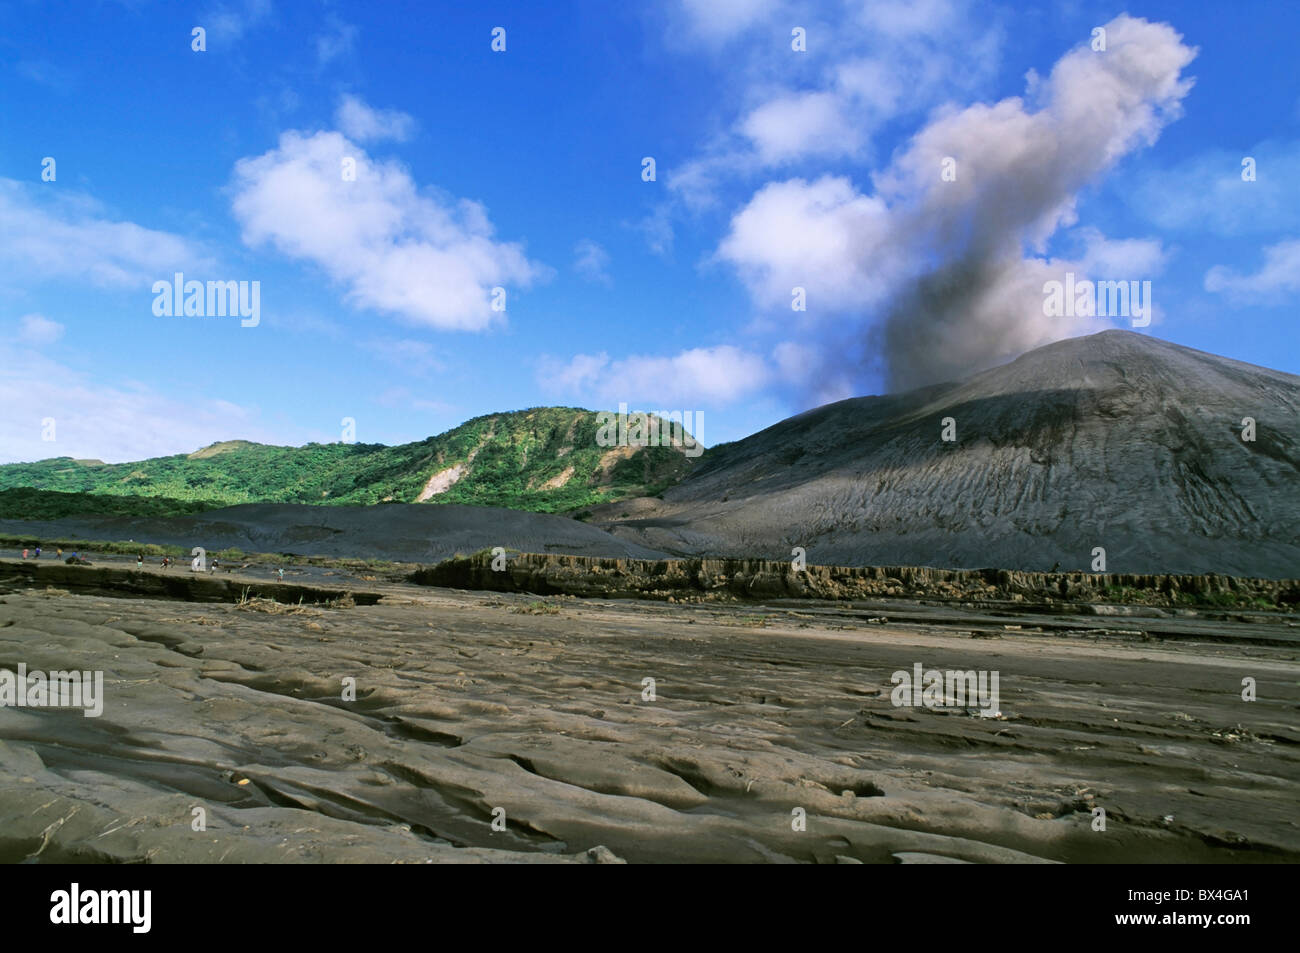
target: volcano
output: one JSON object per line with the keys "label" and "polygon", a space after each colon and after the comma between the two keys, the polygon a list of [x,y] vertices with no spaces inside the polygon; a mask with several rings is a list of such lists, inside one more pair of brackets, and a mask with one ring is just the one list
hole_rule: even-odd
{"label": "volcano", "polygon": [[1300,565],[1300,378],[1127,331],[1110,330],[1050,344],[967,379],[893,395],[848,399],[803,413],[742,440],[710,450],[687,478],[661,495],[599,507],[591,520],[630,542],[677,555],[791,558],[796,546],[805,549],[807,563],[1161,573],[1210,572],[1278,578],[1296,575]]}

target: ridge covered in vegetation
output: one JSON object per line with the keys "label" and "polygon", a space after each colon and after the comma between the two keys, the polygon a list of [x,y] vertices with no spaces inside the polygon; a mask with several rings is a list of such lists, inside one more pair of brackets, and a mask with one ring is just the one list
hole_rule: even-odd
{"label": "ridge covered in vegetation", "polygon": [[440,435],[405,445],[311,443],[300,448],[228,440],[192,453],[118,464],[60,458],[0,466],[0,518],[43,519],[98,513],[129,515],[175,515],[242,503],[265,502],[349,505],[401,502],[459,503],[553,513],[657,493],[681,480],[695,461],[674,447],[604,447],[597,445],[597,413],[579,408],[545,407],[476,417]]}

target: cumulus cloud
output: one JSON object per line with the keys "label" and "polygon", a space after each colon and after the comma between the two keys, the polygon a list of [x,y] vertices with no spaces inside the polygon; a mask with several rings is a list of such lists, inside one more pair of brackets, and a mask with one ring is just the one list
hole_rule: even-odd
{"label": "cumulus cloud", "polygon": [[42,315],[34,313],[21,317],[18,339],[27,344],[38,347],[51,344],[58,340],[63,334],[66,328],[60,323],[46,318]]}
{"label": "cumulus cloud", "polygon": [[[240,160],[234,168],[232,208],[247,246],[270,246],[292,259],[311,263],[344,288],[351,304],[394,315],[418,324],[445,330],[482,330],[501,315],[490,307],[493,287],[528,286],[549,273],[545,267],[529,260],[518,243],[497,241],[485,208],[479,203],[418,187],[406,169],[397,162],[376,160],[339,132],[326,131],[310,134],[290,130],[281,136],[278,146],[263,155]],[[355,160],[355,181],[343,180],[344,160]]]}
{"label": "cumulus cloud", "polygon": [[827,176],[814,180],[794,179],[765,185],[732,219],[730,229],[715,257],[736,267],[756,300],[769,307],[790,306],[793,289],[801,286],[812,300],[810,307],[842,309],[879,302],[895,281],[887,239],[892,225],[888,208],[880,198],[860,194],[847,178]]}
{"label": "cumulus cloud", "polygon": [[1073,230],[1083,242],[1083,251],[1078,263],[1086,273],[1101,279],[1148,279],[1162,272],[1168,255],[1160,239],[1108,239],[1096,228],[1086,227]]}
{"label": "cumulus cloud", "polygon": [[[1048,342],[1099,328],[1095,320],[1044,316],[1042,285],[1071,271],[1123,267],[1120,277],[1147,278],[1163,259],[1162,249],[1148,241],[1110,242],[1094,231],[1081,234],[1086,248],[1078,261],[1041,258],[1050,237],[1076,222],[1076,196],[1125,155],[1154,141],[1165,124],[1175,118],[1192,83],[1180,74],[1196,54],[1171,27],[1123,15],[1107,23],[1108,51],[1095,53],[1085,43],[1060,58],[1047,78],[1036,82],[1036,110],[1019,97],[940,112],[873,179],[874,193],[862,193],[845,178],[794,179],[765,186],[736,214],[716,256],[734,266],[759,304],[788,307],[791,286],[806,287],[811,329],[817,325],[816,310],[835,312],[835,329],[820,336],[821,372],[836,378],[881,363],[891,389],[903,389],[963,376]],[[856,342],[844,340],[845,321],[857,328]],[[940,173],[952,159],[955,180]]]}
{"label": "cumulus cloud", "polygon": [[[1300,229],[1300,203],[1295,202],[1295,183],[1300,180],[1300,141],[1265,141],[1251,146],[1245,153],[1220,150],[1195,155],[1168,168],[1155,169],[1138,177],[1136,183],[1126,183],[1126,197],[1132,207],[1160,228],[1218,235],[1242,235],[1286,232]],[[1243,180],[1243,158],[1254,159],[1254,181]]]}
{"label": "cumulus cloud", "polygon": [[689,29],[699,38],[714,42],[728,39],[744,32],[769,16],[781,6],[778,0],[680,0],[681,9]]}
{"label": "cumulus cloud", "polygon": [[1300,291],[1300,239],[1292,239],[1277,243],[1264,249],[1264,262],[1259,271],[1252,274],[1240,274],[1224,266],[1215,266],[1208,271],[1203,284],[1207,291],[1224,294],[1236,300],[1265,302],[1276,301]]}
{"label": "cumulus cloud", "polygon": [[610,259],[608,254],[602,246],[589,239],[582,239],[575,245],[575,257],[574,270],[587,281],[607,285],[611,284],[611,279],[607,271]]}
{"label": "cumulus cloud", "polygon": [[336,111],[336,122],[340,131],[350,139],[360,142],[387,140],[404,141],[409,138],[415,128],[415,119],[408,114],[394,109],[374,109],[354,95],[343,95]]}
{"label": "cumulus cloud", "polygon": [[148,286],[153,281],[170,276],[177,269],[208,267],[210,261],[194,243],[177,235],[147,228],[128,221],[114,221],[99,203],[85,196],[56,193],[13,180],[0,178],[0,263],[4,263],[8,283],[65,279],[84,280],[102,287]]}
{"label": "cumulus cloud", "polygon": [[815,156],[829,158],[854,155],[861,148],[863,130],[849,122],[844,103],[834,94],[825,90],[779,96],[758,106],[742,120],[740,129],[756,148],[760,162],[774,166],[788,160]]}
{"label": "cumulus cloud", "polygon": [[827,359],[827,352],[820,347],[794,341],[781,341],[774,347],[771,356],[774,367],[774,384],[783,390],[801,395],[811,404],[817,406],[834,402],[858,395],[856,376]]}
{"label": "cumulus cloud", "polygon": [[660,202],[644,217],[630,226],[643,235],[649,249],[655,254],[665,258],[670,257],[673,251],[675,235],[672,223],[673,210],[670,203]]}
{"label": "cumulus cloud", "polygon": [[318,68],[323,68],[336,59],[351,53],[359,31],[356,26],[343,21],[333,14],[327,16],[327,29],[315,36],[314,41]]}
{"label": "cumulus cloud", "polygon": [[234,41],[239,39],[250,29],[266,19],[272,11],[271,0],[242,0],[242,2],[225,2],[209,7],[198,19],[195,25],[204,27],[209,37],[225,41]]}
{"label": "cumulus cloud", "polygon": [[690,409],[702,403],[728,403],[759,390],[769,382],[772,372],[766,361],[760,356],[730,345],[690,349],[671,356],[634,355],[612,360],[607,353],[577,355],[565,363],[549,360],[542,361],[538,377],[539,383],[550,392],[573,394],[612,406],[617,403],[642,401],[672,409]]}
{"label": "cumulus cloud", "polygon": [[[746,4],[733,15],[718,5],[679,0],[691,34],[708,39],[726,59],[724,103],[736,113],[733,122],[695,157],[665,172],[669,192],[687,208],[698,209],[715,204],[720,189],[768,169],[810,161],[869,157],[874,137],[884,124],[905,115],[919,115],[952,95],[972,92],[996,75],[1002,37],[1001,28],[991,17],[975,15],[964,0],[929,0],[901,3],[855,0],[816,3],[794,0]],[[809,52],[797,53],[790,49],[790,32],[795,25],[805,29]],[[760,37],[776,38],[774,42],[755,42]]]}

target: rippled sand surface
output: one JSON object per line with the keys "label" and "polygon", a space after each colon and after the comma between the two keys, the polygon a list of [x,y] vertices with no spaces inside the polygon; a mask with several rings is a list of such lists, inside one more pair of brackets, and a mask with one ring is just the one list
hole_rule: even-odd
{"label": "rippled sand surface", "polygon": [[[676,605],[474,593],[381,583],[378,605],[338,608],[129,599],[20,586],[0,596],[0,668],[103,670],[106,704],[101,718],[42,708],[0,708],[0,860],[222,862],[278,861],[979,862],[1259,862],[1300,860],[1298,819],[1300,671],[1294,648],[1254,638],[1259,626],[1214,623],[1216,638],[1150,639],[1134,619],[1093,619],[1045,628],[1028,616],[1016,627],[973,611],[882,613],[847,607]],[[1001,716],[891,705],[891,674],[923,667],[998,671]],[[1258,701],[1242,701],[1242,678],[1257,681]],[[355,700],[344,700],[345,679],[355,679]],[[1105,810],[1106,830],[1094,830],[1097,807]]]}

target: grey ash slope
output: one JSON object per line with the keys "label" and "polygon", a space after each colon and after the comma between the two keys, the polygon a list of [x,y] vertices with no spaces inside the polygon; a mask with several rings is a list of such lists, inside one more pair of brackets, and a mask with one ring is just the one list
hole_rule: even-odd
{"label": "grey ash slope", "polygon": [[612,537],[595,527],[556,515],[452,504],[387,504],[372,506],[318,506],[298,504],[262,503],[238,505],[182,517],[74,517],[42,522],[0,520],[0,531],[58,539],[125,540],[190,547],[199,545],[211,551],[235,547],[250,553],[293,553],[303,555],[390,559],[399,561],[432,562],[497,546],[529,552],[619,558],[658,558],[664,554]]}
{"label": "grey ash slope", "polygon": [[[967,380],[892,396],[851,399],[810,411],[709,454],[690,477],[657,500],[645,499],[604,506],[593,514],[598,523],[624,539],[677,554],[789,557],[792,546],[804,546],[810,563],[1049,569],[1089,569],[1093,546],[1103,546],[1110,572],[1214,572],[1271,577],[1295,576],[1300,568],[1300,377],[1227,359],[1127,331],[1110,331],[1051,344]],[[1258,422],[1257,440],[1243,443],[1240,424],[1247,415]],[[943,417],[956,419],[957,441],[939,440]]]}

